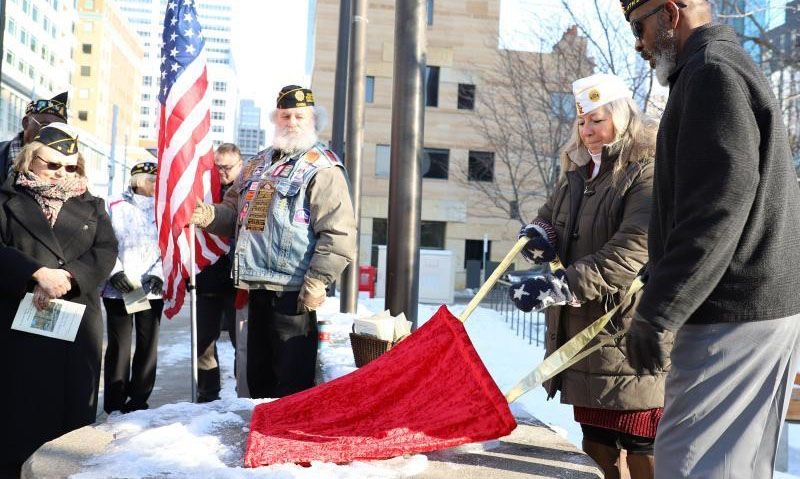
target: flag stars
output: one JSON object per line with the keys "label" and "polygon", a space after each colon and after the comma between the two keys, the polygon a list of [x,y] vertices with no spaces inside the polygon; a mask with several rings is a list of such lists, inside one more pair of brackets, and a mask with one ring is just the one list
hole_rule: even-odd
{"label": "flag stars", "polygon": [[171,66],[171,70],[174,72],[178,71],[180,67],[181,66],[177,63],[173,63]]}
{"label": "flag stars", "polygon": [[513,299],[521,299],[525,296],[530,294],[525,290],[525,286],[523,283],[519,288],[515,289],[514,292]]}
{"label": "flag stars", "polygon": [[191,22],[193,21],[193,17],[191,12],[186,12],[183,17],[185,22]]}
{"label": "flag stars", "polygon": [[168,9],[171,10],[175,10],[177,6],[178,5],[174,2],[170,2],[168,5]]}
{"label": "flag stars", "polygon": [[173,48],[169,53],[171,57],[175,58],[179,52],[177,48],[173,47]]}
{"label": "flag stars", "polygon": [[177,33],[174,32],[170,34],[170,41],[174,43],[178,36]]}
{"label": "flag stars", "polygon": [[193,29],[190,28],[184,31],[184,35],[188,38],[192,38],[194,36],[194,32]]}

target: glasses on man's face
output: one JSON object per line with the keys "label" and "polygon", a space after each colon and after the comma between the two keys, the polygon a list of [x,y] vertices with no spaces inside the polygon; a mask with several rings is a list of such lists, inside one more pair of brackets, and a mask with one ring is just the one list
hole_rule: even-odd
{"label": "glasses on man's face", "polygon": [[674,3],[679,9],[687,7],[687,5],[681,2],[667,2],[651,10],[647,13],[640,17],[630,22],[631,30],[635,38],[640,40],[642,38],[644,31],[643,23],[645,19],[660,12],[664,8],[667,3]]}
{"label": "glasses on man's face", "polygon": [[215,164],[215,166],[219,172],[223,172],[226,173],[231,171],[238,166],[238,162],[230,165],[225,165]]}
{"label": "glasses on man's face", "polygon": [[30,115],[29,118],[38,125],[39,129],[50,124],[52,122],[45,122],[43,123],[39,121],[32,115]]}
{"label": "glasses on man's face", "polygon": [[77,164],[74,165],[48,161],[37,155],[34,157],[45,164],[48,170],[53,171],[57,171],[63,168],[68,173],[73,173],[77,172],[78,168]]}

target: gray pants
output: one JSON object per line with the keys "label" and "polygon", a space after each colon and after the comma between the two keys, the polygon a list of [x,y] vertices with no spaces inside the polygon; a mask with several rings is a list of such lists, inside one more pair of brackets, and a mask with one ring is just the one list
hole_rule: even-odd
{"label": "gray pants", "polygon": [[786,412],[797,364],[800,338],[800,314],[788,318],[744,323],[720,323],[705,325],[684,325],[677,333],[671,356],[672,366],[667,378],[664,415],[658,427],[655,446],[656,479],[692,478],[767,479],[772,477],[778,439]]}

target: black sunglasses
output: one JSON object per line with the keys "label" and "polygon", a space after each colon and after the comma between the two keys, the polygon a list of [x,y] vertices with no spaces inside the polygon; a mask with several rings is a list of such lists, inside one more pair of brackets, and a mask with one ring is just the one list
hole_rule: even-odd
{"label": "black sunglasses", "polygon": [[46,165],[47,169],[52,171],[56,171],[62,168],[62,166],[67,173],[74,173],[78,171],[78,164],[72,165],[64,164],[55,162],[51,162],[44,159],[37,155],[35,158],[41,161]]}
{"label": "black sunglasses", "polygon": [[653,15],[661,11],[667,3],[674,3],[679,9],[687,7],[687,5],[681,2],[667,2],[657,7],[656,7],[641,17],[637,19],[630,22],[631,31],[636,39],[641,39],[644,33],[644,29],[642,24],[644,20]]}

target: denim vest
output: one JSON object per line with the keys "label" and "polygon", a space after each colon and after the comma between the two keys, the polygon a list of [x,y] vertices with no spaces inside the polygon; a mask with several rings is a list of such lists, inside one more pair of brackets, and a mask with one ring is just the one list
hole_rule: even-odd
{"label": "denim vest", "polygon": [[335,167],[343,167],[336,155],[318,142],[314,147],[298,157],[281,159],[270,165],[274,150],[267,149],[250,160],[243,171],[239,194],[236,249],[234,254],[233,277],[238,286],[245,282],[250,288],[264,288],[272,290],[299,290],[315,249],[316,239],[310,216],[311,206],[306,194],[309,183],[320,169]]}

